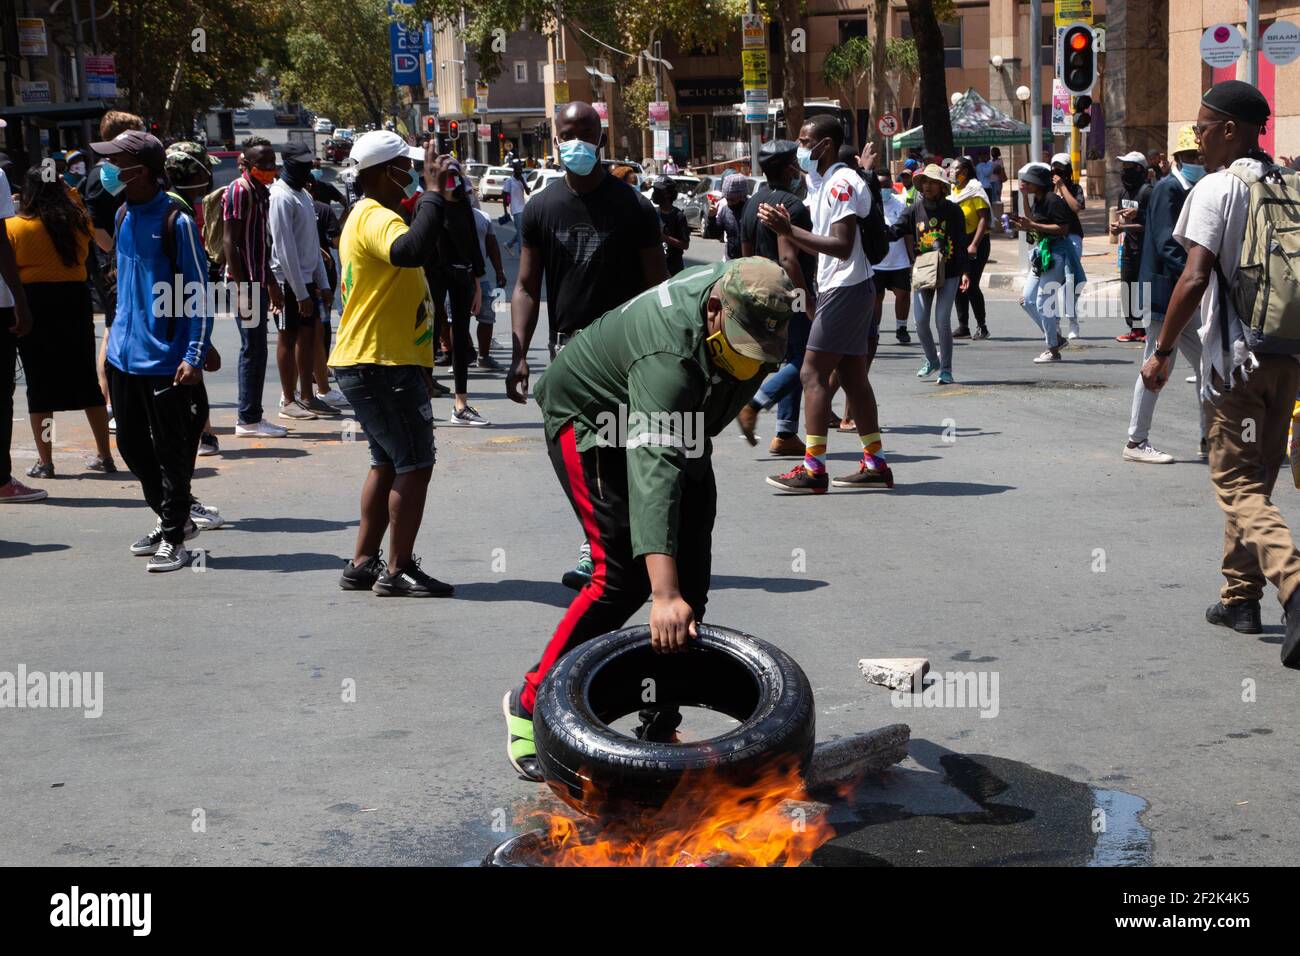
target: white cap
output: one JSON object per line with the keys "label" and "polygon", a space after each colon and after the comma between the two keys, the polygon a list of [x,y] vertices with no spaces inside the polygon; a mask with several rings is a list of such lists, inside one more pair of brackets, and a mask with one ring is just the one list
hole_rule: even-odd
{"label": "white cap", "polygon": [[386,130],[376,130],[367,132],[355,140],[349,155],[349,163],[359,170],[389,162],[397,158],[405,156],[415,161],[423,161],[424,153],[422,148],[411,146],[397,133]]}
{"label": "white cap", "polygon": [[1051,165],[1063,165],[1067,166],[1071,165],[1070,154],[1063,152],[1054,154],[1051,158]]}
{"label": "white cap", "polygon": [[1147,159],[1143,153],[1135,150],[1123,155],[1119,156],[1117,161],[1123,163],[1134,163],[1145,168],[1147,165]]}

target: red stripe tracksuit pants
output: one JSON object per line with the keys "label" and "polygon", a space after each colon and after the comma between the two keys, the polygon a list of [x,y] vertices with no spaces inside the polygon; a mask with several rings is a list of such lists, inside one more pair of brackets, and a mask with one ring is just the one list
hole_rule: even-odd
{"label": "red stripe tracksuit pants", "polygon": [[[651,588],[644,557],[633,557],[630,526],[626,449],[615,447],[578,451],[571,423],[547,444],[551,461],[592,549],[593,578],[575,597],[547,645],[539,663],[525,677],[520,703],[531,714],[537,689],[550,667],[569,649],[625,625],[650,596]],[[703,619],[711,573],[711,538],[716,510],[716,486],[711,464],[698,479],[682,475],[676,557],[680,591],[699,621]]]}

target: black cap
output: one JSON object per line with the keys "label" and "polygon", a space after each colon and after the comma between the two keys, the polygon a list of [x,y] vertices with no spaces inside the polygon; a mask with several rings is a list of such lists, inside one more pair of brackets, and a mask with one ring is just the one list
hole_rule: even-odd
{"label": "black cap", "polygon": [[797,142],[788,140],[771,140],[760,145],[759,156],[760,165],[776,158],[794,154],[797,150],[798,146]]}
{"label": "black cap", "polygon": [[153,135],[137,130],[126,130],[107,142],[93,142],[90,148],[97,154],[107,156],[122,154],[133,156],[141,160],[142,164],[151,171],[157,174],[162,174],[164,169],[165,153],[162,143]]}
{"label": "black cap", "polygon": [[1233,119],[1261,126],[1265,124],[1272,113],[1266,97],[1254,86],[1241,80],[1228,80],[1213,85],[1203,96],[1201,104]]}
{"label": "black cap", "polygon": [[313,158],[312,150],[304,143],[298,142],[290,142],[281,148],[281,156],[287,162],[311,162]]}

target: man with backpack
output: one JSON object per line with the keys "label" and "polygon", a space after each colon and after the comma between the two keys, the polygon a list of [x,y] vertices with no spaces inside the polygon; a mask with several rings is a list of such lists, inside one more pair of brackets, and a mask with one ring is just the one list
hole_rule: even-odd
{"label": "man with backpack", "polygon": [[[143,486],[144,497],[159,519],[155,529],[130,546],[132,555],[149,555],[148,572],[166,572],[185,567],[191,557],[184,543],[200,532],[191,515],[191,485],[200,433],[209,410],[202,372],[210,352],[212,323],[206,309],[206,295],[175,295],[177,281],[206,290],[207,263],[193,219],[181,211],[161,187],[165,177],[163,144],[147,133],[128,129],[110,141],[92,143],[92,150],[106,158],[100,173],[106,191],[126,194],[125,210],[117,224],[115,239],[118,286],[117,314],[107,347],[107,371],[117,422],[117,444],[124,461]],[[159,288],[167,290],[167,301],[160,301]]]}
{"label": "man with backpack", "polygon": [[[818,255],[816,308],[800,378],[804,388],[806,436],[804,460],[788,473],[769,477],[766,482],[791,494],[826,494],[831,482],[826,470],[827,424],[831,415],[831,374],[838,370],[841,384],[854,411],[863,453],[858,472],[834,479],[836,487],[893,487],[893,476],[883,456],[874,392],[868,379],[868,356],[874,310],[874,289],[871,266],[865,252],[859,219],[872,213],[871,195],[856,171],[836,160],[844,139],[844,129],[832,114],[814,117],[800,129],[796,159],[808,179],[808,201],[813,229],[795,227],[785,206],[762,204],[757,212],[761,222],[776,233],[787,237],[799,248]],[[874,150],[869,143],[860,158],[863,168],[874,168]]]}
{"label": "man with backpack", "polygon": [[[282,310],[285,302],[270,267],[270,238],[268,230],[269,185],[277,176],[274,152],[268,140],[259,136],[246,139],[238,163],[241,175],[220,193],[221,211],[219,218],[209,211],[205,219],[213,228],[205,238],[209,251],[219,242],[228,282],[236,284],[241,347],[238,368],[238,402],[235,437],[277,438],[286,436],[288,430],[265,420],[262,402],[267,362],[267,329],[269,310]],[[215,222],[221,222],[220,235],[215,232]],[[212,193],[203,202],[208,210]]]}
{"label": "man with backpack", "polygon": [[1266,582],[1274,584],[1286,615],[1281,660],[1288,667],[1300,666],[1300,553],[1284,520],[1270,497],[1286,452],[1287,432],[1300,381],[1300,302],[1289,279],[1288,249],[1295,246],[1295,223],[1300,217],[1300,177],[1279,167],[1259,148],[1259,136],[1271,113],[1266,97],[1246,82],[1231,80],[1214,85],[1203,97],[1194,129],[1208,173],[1188,195],[1172,235],[1188,250],[1187,263],[1171,295],[1154,352],[1142,367],[1143,382],[1156,392],[1168,381],[1174,352],[1182,332],[1199,307],[1202,318],[1202,398],[1205,405],[1211,482],[1226,519],[1220,601],[1206,611],[1207,622],[1248,634],[1262,633],[1260,603]]}

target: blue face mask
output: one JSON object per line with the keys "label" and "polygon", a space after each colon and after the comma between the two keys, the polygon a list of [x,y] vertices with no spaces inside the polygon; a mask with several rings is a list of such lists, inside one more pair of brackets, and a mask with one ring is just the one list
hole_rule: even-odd
{"label": "blue face mask", "polygon": [[104,162],[101,166],[101,182],[106,192],[113,196],[118,195],[127,185],[120,179],[120,168],[110,162]]}
{"label": "blue face mask", "polygon": [[574,139],[559,143],[559,153],[561,161],[566,169],[573,172],[579,176],[584,176],[591,172],[597,162],[597,148],[592,144],[579,139]]}
{"label": "blue face mask", "polygon": [[1194,184],[1205,175],[1205,165],[1197,164],[1184,163],[1179,166],[1180,171],[1190,184]]}
{"label": "blue face mask", "polygon": [[401,183],[396,179],[392,180],[402,185],[405,197],[408,199],[414,196],[419,187],[419,177],[413,168],[407,171],[408,175],[406,183]]}
{"label": "blue face mask", "polygon": [[798,147],[796,151],[796,156],[797,162],[801,170],[806,173],[816,172],[817,168],[817,161],[814,160],[812,155],[813,151],[811,148]]}

